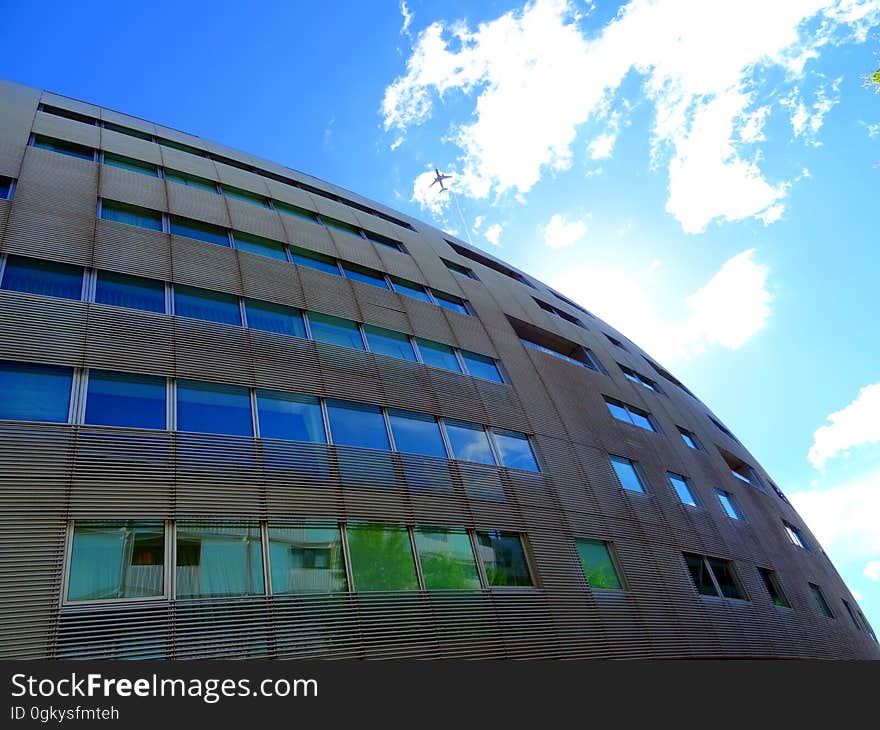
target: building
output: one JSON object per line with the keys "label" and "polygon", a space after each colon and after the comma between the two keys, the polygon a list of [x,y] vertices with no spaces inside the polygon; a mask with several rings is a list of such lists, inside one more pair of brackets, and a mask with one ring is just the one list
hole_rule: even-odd
{"label": "building", "polygon": [[0,533],[0,654],[5,657],[779,657],[878,658],[880,652],[863,614],[808,528],[742,444],[683,384],[623,335],[544,284],[430,226],[331,184],[191,135],[54,94],[4,82],[0,96]]}

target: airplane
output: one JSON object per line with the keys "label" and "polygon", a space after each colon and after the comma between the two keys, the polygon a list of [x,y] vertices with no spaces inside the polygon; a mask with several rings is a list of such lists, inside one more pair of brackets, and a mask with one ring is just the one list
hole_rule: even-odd
{"label": "airplane", "polygon": [[435,168],[435,178],[429,187],[433,187],[433,185],[439,183],[440,185],[440,192],[446,191],[448,189],[443,185],[443,180],[449,179],[453,176],[441,174],[437,168]]}

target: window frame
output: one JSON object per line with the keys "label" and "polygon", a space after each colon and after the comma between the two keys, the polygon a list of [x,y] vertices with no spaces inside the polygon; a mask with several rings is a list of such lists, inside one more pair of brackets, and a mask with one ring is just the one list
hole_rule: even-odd
{"label": "window frame", "polygon": [[[613,474],[619,486],[623,492],[628,493],[647,495],[651,494],[650,485],[639,462],[635,460],[621,455],[608,452],[609,463]],[[626,462],[633,470],[642,489],[641,491],[630,489],[624,486],[614,466],[614,460]]]}
{"label": "window frame", "polygon": [[[691,584],[696,594],[700,598],[727,600],[743,602],[750,602],[749,596],[736,570],[735,561],[715,556],[685,551],[681,553],[685,569],[691,580]],[[695,580],[685,558],[689,555],[699,558],[708,574],[716,592],[714,596],[700,593]],[[740,596],[725,596],[710,562],[709,558],[724,562],[730,574],[733,583]]]}
{"label": "window frame", "polygon": [[[581,536],[575,536],[575,553],[582,570],[585,582],[591,591],[607,592],[613,594],[620,592],[627,592],[631,589],[625,576],[614,544],[612,541],[600,538]],[[602,544],[605,548],[619,584],[619,588],[613,588],[597,586],[593,586],[589,581],[586,574],[586,569],[577,547],[578,542],[589,542]]]}

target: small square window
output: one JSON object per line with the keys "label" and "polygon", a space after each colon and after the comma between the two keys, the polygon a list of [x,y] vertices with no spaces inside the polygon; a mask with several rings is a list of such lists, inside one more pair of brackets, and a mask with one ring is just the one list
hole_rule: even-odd
{"label": "small square window", "polygon": [[700,442],[694,433],[680,427],[677,427],[682,439],[689,448],[696,450],[703,450]]}
{"label": "small square window", "polygon": [[834,615],[829,605],[826,600],[822,591],[818,585],[812,583],[808,583],[809,588],[816,604],[822,614],[829,618],[834,618]]}
{"label": "small square window", "polygon": [[85,423],[99,425],[152,429],[164,429],[166,425],[166,381],[163,377],[122,373],[96,370],[90,370],[88,376],[88,389],[86,403]]}
{"label": "small square window", "polygon": [[730,519],[737,520],[744,520],[743,514],[739,506],[737,501],[731,493],[720,489],[716,489],[716,493],[721,504],[725,512]]}
{"label": "small square window", "polygon": [[805,550],[810,551],[807,543],[798,529],[786,522],[783,522],[784,529],[789,540],[795,545]]}
{"label": "small square window", "polygon": [[698,506],[698,503],[691,490],[686,477],[672,472],[667,472],[667,476],[679,499],[682,503],[691,506]]}
{"label": "small square window", "polygon": [[14,179],[0,175],[0,200],[12,198]]}
{"label": "small square window", "polygon": [[609,544],[603,540],[585,539],[576,539],[576,545],[577,551],[584,571],[587,582],[592,588],[622,590],[623,586],[613,559]]}
{"label": "small square window", "polygon": [[745,598],[736,580],[733,567],[731,561],[700,555],[685,553],[684,558],[697,591],[702,595],[741,599]]}
{"label": "small square window", "polygon": [[776,572],[766,568],[758,567],[758,571],[772,601],[775,606],[784,607],[789,608],[790,604],[781,586]]}
{"label": "small square window", "polygon": [[478,556],[483,564],[489,587],[514,586],[534,586],[521,537],[518,533],[501,532],[496,530],[476,530]]}

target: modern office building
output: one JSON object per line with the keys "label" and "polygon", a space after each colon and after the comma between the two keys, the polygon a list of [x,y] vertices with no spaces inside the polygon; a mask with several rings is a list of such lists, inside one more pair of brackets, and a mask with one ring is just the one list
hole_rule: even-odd
{"label": "modern office building", "polygon": [[818,543],[777,486],[732,433],[681,382],[621,333],[536,279],[418,220],[316,178],[197,137],[52,93],[4,82],[0,88],[0,621],[0,656],[25,658],[386,657],[548,658],[751,657],[879,658],[871,627]]}

